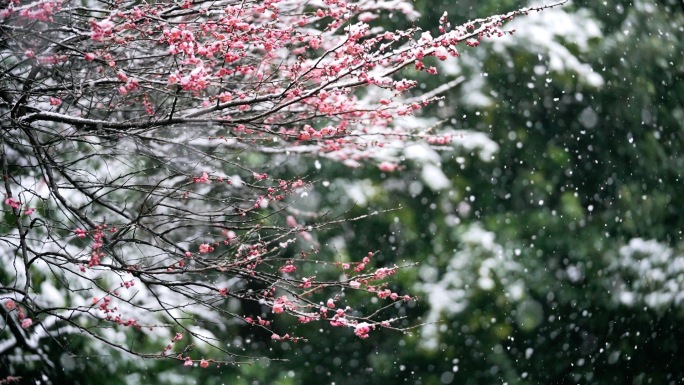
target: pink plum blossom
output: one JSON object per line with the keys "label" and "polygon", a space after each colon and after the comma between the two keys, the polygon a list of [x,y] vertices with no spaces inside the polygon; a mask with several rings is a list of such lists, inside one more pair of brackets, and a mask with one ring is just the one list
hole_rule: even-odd
{"label": "pink plum blossom", "polygon": [[14,209],[18,209],[20,207],[21,203],[22,202],[18,200],[13,198],[6,198],[5,200],[5,204],[8,205]]}
{"label": "pink plum blossom", "polygon": [[274,313],[278,314],[283,312],[284,310],[284,305],[281,303],[277,303],[273,305],[272,309],[273,313]]}
{"label": "pink plum blossom", "polygon": [[399,166],[395,163],[386,162],[382,162],[378,167],[381,171],[386,172],[391,172],[395,171],[398,167]]}
{"label": "pink plum blossom", "polygon": [[16,304],[13,300],[9,299],[5,301],[5,307],[8,311],[12,311],[16,308]]}
{"label": "pink plum blossom", "polygon": [[209,178],[208,174],[205,172],[199,177],[197,177],[193,178],[193,182],[198,183],[205,183],[209,184],[212,182]]}
{"label": "pink plum blossom", "polygon": [[370,331],[370,326],[367,322],[363,322],[358,324],[355,326],[355,333],[358,337],[363,339],[368,338],[368,334]]}
{"label": "pink plum blossom", "polygon": [[212,252],[214,249],[214,247],[213,247],[208,244],[201,244],[199,247],[199,252],[200,254],[204,254]]}

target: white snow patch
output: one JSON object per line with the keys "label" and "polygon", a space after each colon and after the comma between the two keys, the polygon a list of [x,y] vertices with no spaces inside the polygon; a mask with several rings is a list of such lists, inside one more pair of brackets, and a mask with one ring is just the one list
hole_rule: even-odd
{"label": "white snow patch", "polygon": [[684,255],[677,252],[669,246],[654,240],[647,240],[640,238],[634,238],[626,245],[621,247],[618,254],[613,260],[610,269],[616,277],[615,301],[627,306],[645,306],[655,309],[663,309],[673,305],[679,306],[684,298]]}
{"label": "white snow patch", "polygon": [[421,176],[422,180],[434,191],[437,191],[445,189],[451,186],[451,184],[449,180],[442,170],[438,166],[431,164],[425,164],[422,169]]}

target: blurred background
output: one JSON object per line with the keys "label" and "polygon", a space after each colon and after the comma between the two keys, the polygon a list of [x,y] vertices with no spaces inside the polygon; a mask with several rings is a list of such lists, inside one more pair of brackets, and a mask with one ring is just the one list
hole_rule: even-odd
{"label": "blurred background", "polygon": [[[229,344],[252,346],[273,359],[240,366],[183,369],[174,362],[118,363],[107,358],[99,364],[63,359],[63,365],[89,375],[70,380],[85,383],[245,384],[427,384],[684,384],[684,308],[684,250],[682,240],[684,225],[684,57],[684,3],[680,0],[636,0],[632,1],[573,1],[565,6],[514,20],[505,28],[517,30],[515,35],[486,40],[474,50],[463,47],[459,58],[433,62],[442,76],[425,77],[407,70],[407,75],[418,79],[422,90],[431,90],[449,81],[459,83],[409,124],[426,127],[438,123],[458,136],[444,152],[418,144],[403,150],[400,168],[389,174],[376,169],[352,169],[326,160],[296,159],[277,165],[272,175],[308,175],[318,182],[306,201],[299,202],[301,210],[325,210],[350,217],[391,208],[395,211],[344,224],[318,235],[322,253],[339,260],[360,260],[368,250],[378,250],[377,266],[420,263],[395,275],[393,291],[419,296],[405,308],[403,326],[415,326],[409,334],[380,330],[362,341],[347,330],[283,324],[309,341],[276,343],[248,328],[234,326],[222,337]],[[519,0],[415,0],[414,5],[422,16],[412,23],[397,15],[373,21],[390,29],[416,25],[435,34],[440,16],[446,10],[452,25],[473,18],[510,11],[530,4]]]}

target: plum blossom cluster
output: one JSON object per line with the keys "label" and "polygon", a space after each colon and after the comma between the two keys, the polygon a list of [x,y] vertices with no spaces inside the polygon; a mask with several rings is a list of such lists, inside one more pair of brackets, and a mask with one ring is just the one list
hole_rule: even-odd
{"label": "plum blossom cluster", "polygon": [[[253,199],[251,207],[247,207],[238,210],[241,216],[245,216],[248,212],[264,208],[271,202],[277,202],[285,200],[288,194],[292,194],[303,187],[305,187],[305,182],[298,178],[292,181],[279,180],[271,185],[265,188],[266,194],[260,194]],[[192,182],[198,184],[210,184],[214,181],[228,185],[233,185],[234,183],[232,179],[228,177],[218,176],[214,177],[210,176],[207,172],[203,172],[200,176],[192,176]],[[267,173],[262,173],[252,172],[252,177],[255,182],[265,181],[270,178]],[[188,197],[191,192],[186,192],[183,197]]]}
{"label": "plum blossom cluster", "polygon": [[22,379],[22,377],[9,376],[1,379],[0,380],[0,385],[5,385],[13,383],[19,383]]}
{"label": "plum blossom cluster", "polygon": [[[19,211],[21,208],[23,204],[19,199],[9,197],[4,200],[5,205],[9,206],[11,209]],[[24,209],[23,214],[28,216],[32,215],[35,211],[36,210],[35,208],[31,208],[30,207]]]}
{"label": "plum blossom cluster", "polygon": [[182,362],[184,366],[192,366],[196,363],[202,368],[206,368],[210,366],[210,362],[215,362],[215,360],[211,359],[208,360],[203,358],[198,360],[193,360],[190,355],[186,355],[189,353],[189,347],[187,346],[179,353],[175,353],[172,351],[176,348],[175,344],[184,339],[184,334],[179,332],[174,335],[169,344],[164,347],[161,354],[162,356],[166,356],[174,358]]}
{"label": "plum blossom cluster", "polygon": [[[404,126],[401,119],[418,114],[439,95],[405,97],[409,92],[420,94],[416,81],[405,77],[408,69],[438,76],[434,63],[456,56],[489,38],[507,35],[503,23],[530,10],[522,10],[452,26],[446,13],[440,20],[440,32],[436,36],[414,29],[387,31],[378,19],[388,8],[413,15],[410,2],[397,0],[304,1],[298,0],[261,0],[242,2],[140,1],[82,4],[79,0],[39,1],[9,0],[0,12],[2,42],[0,53],[9,64],[0,95],[4,205],[15,214],[2,241],[16,253],[0,253],[0,270],[17,278],[0,288],[32,301],[4,299],[3,306],[23,329],[31,330],[39,318],[44,338],[61,338],[63,333],[79,333],[97,343],[143,357],[173,359],[186,366],[234,363],[237,352],[215,338],[205,325],[220,325],[227,318],[277,341],[299,341],[296,330],[281,330],[282,318],[346,329],[363,340],[379,328],[402,330],[388,312],[415,298],[394,288],[392,277],[402,266],[382,267],[372,252],[347,263],[329,262],[328,249],[316,241],[320,230],[337,226],[341,220],[298,210],[297,199],[305,199],[316,184],[285,164],[304,155],[325,158],[351,166],[371,165],[386,174],[402,169],[401,159],[386,159],[378,149],[398,148],[416,140],[441,147],[453,139],[448,135]],[[129,349],[124,341],[110,341],[109,328],[150,334],[158,348],[152,352]],[[22,341],[26,332],[19,328],[0,329],[0,337]],[[346,295],[352,292],[369,300],[361,307]],[[194,341],[210,348],[193,352]],[[27,202],[40,202],[38,213]]]}
{"label": "plum blossom cluster", "polygon": [[[274,298],[271,303],[271,310],[274,315],[288,313],[297,316],[300,323],[305,324],[316,321],[323,321],[334,327],[349,327],[353,329],[355,334],[361,338],[368,338],[370,330],[380,327],[390,328],[392,320],[377,321],[364,318],[349,305],[340,305],[342,296],[329,297],[326,301],[317,303],[308,298],[316,292],[316,288],[324,287],[327,283],[317,281],[315,277],[303,277],[297,288],[310,289],[304,292],[294,292],[290,290],[290,295],[281,295]],[[344,264],[340,267],[346,270],[351,270],[353,275],[341,285],[353,290],[362,290],[368,293],[374,293],[381,299],[389,299],[393,301],[408,301],[415,299],[407,294],[400,295],[385,288],[386,282],[379,282],[396,273],[398,268],[378,268],[372,273],[365,273],[366,265],[370,264],[373,253],[369,253],[356,266],[353,271],[350,264]],[[296,269],[290,260],[279,270],[283,273],[293,273]],[[274,334],[273,339],[297,339],[288,334],[284,336]],[[275,293],[274,289],[263,292],[264,297],[273,297]],[[259,316],[257,324],[268,326],[270,321],[262,320]],[[249,323],[254,323],[252,316],[244,319]]]}
{"label": "plum blossom cluster", "polygon": [[53,2],[47,1],[43,2],[43,1],[34,2],[27,4],[22,4],[18,1],[9,1],[6,8],[0,10],[0,19],[7,18],[15,14],[16,14],[23,19],[30,20],[35,20],[45,22],[53,22],[54,20],[52,16],[56,12],[60,10],[62,2],[58,1]]}
{"label": "plum blossom cluster", "polygon": [[[97,309],[100,313],[99,319],[104,321],[111,322],[124,327],[132,327],[138,330],[141,330],[143,326],[135,317],[125,317],[122,313],[123,309],[121,309],[114,303],[118,300],[124,305],[126,301],[121,290],[126,291],[130,290],[133,291],[130,296],[133,297],[137,294],[133,289],[135,285],[135,280],[131,279],[129,280],[125,280],[119,284],[119,287],[108,290],[105,292],[103,297],[91,297],[91,305],[93,309]],[[153,326],[144,326],[151,330]]]}
{"label": "plum blossom cluster", "polygon": [[106,223],[101,225],[96,225],[92,231],[87,231],[80,228],[73,230],[75,236],[80,239],[84,239],[88,236],[90,236],[92,240],[90,256],[87,264],[79,266],[81,271],[85,272],[87,268],[92,268],[100,265],[102,257],[105,257],[105,253],[101,250],[104,245],[105,232],[116,233],[118,230],[116,226],[110,228]]}
{"label": "plum blossom cluster", "polygon": [[32,318],[27,317],[25,309],[21,306],[17,305],[15,301],[11,299],[4,300],[4,306],[6,310],[10,313],[16,313],[16,318],[20,325],[24,329],[29,329],[33,324]]}
{"label": "plum blossom cluster", "polygon": [[[57,66],[67,60],[83,69],[86,77],[94,81],[84,97],[97,96],[100,105],[113,109],[138,104],[151,116],[128,119],[124,124],[112,119],[82,119],[87,113],[85,104],[75,103],[66,82],[61,98],[51,98],[49,103],[57,108],[66,103],[70,108],[25,117],[30,121],[56,120],[101,127],[121,128],[216,123],[228,128],[233,147],[249,139],[277,147],[300,144],[309,145],[301,148],[354,164],[374,156],[373,148],[415,136],[429,142],[442,141],[393,125],[395,117],[413,114],[436,99],[427,98],[421,102],[402,103],[402,95],[416,85],[415,81],[399,77],[405,66],[437,76],[437,68],[425,64],[432,57],[442,60],[460,55],[458,46],[477,47],[483,39],[505,35],[504,23],[532,8],[452,26],[446,13],[440,20],[440,36],[423,33],[420,39],[413,39],[418,30],[384,31],[374,21],[376,14],[389,6],[388,1],[322,2],[314,11],[301,1],[253,1],[239,6],[208,3],[167,4],[163,2],[104,10],[85,11],[84,15],[71,15],[71,19],[90,32],[83,49],[69,50],[51,64]],[[23,13],[10,10],[0,17],[18,23],[25,19],[37,19],[49,26],[53,16],[68,16],[71,10],[67,1],[59,4],[39,2],[23,8]],[[24,13],[28,8],[38,8],[49,17],[32,17]],[[361,85],[373,91],[362,97],[355,92]],[[267,137],[276,137],[278,141],[262,141]],[[54,31],[56,39],[65,33]],[[133,54],[137,60],[125,59]]]}

